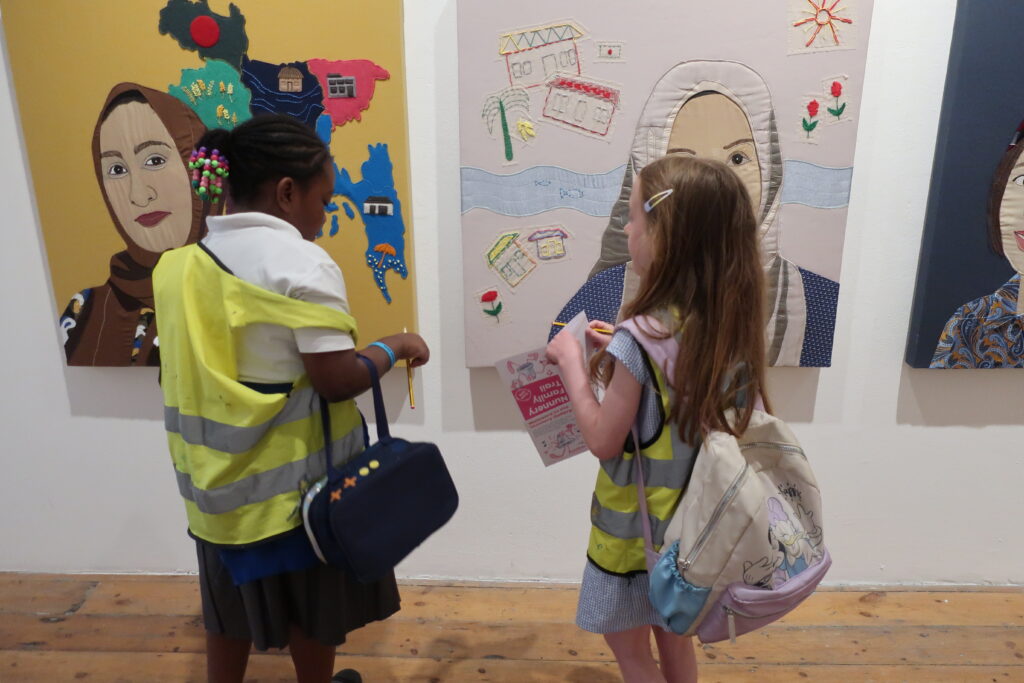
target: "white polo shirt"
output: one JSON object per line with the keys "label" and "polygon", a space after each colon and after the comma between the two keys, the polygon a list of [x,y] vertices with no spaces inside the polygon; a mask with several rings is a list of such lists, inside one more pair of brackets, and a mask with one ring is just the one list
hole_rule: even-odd
{"label": "white polo shirt", "polygon": [[[249,212],[207,218],[208,233],[201,242],[237,277],[261,288],[296,299],[325,305],[349,313],[344,279],[339,267],[322,247],[304,239],[296,228],[285,221],[263,213]],[[300,353],[318,353],[351,349],[356,345],[350,334],[324,328],[302,328],[294,330],[273,324],[253,324],[243,329],[238,354],[239,380],[264,383],[293,382],[305,372]]]}

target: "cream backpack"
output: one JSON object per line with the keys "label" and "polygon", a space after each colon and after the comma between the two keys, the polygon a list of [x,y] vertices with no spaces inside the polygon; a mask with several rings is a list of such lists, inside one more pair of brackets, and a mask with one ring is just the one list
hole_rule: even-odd
{"label": "cream backpack", "polygon": [[[700,447],[688,485],[666,531],[660,556],[652,551],[642,476],[637,478],[647,541],[650,576],[650,599],[673,633],[697,636],[705,643],[731,639],[777,620],[813,593],[832,563],[822,539],[820,491],[803,450],[787,424],[757,408],[740,439],[724,432],[711,432]],[[678,345],[673,338],[658,340],[645,333],[652,325],[629,320],[622,323],[670,379]]]}

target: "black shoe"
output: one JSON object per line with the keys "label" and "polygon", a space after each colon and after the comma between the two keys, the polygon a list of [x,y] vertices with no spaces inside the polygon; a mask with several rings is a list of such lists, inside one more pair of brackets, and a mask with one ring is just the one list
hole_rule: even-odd
{"label": "black shoe", "polygon": [[331,683],[362,683],[362,678],[359,672],[353,669],[347,668],[334,674],[331,679]]}

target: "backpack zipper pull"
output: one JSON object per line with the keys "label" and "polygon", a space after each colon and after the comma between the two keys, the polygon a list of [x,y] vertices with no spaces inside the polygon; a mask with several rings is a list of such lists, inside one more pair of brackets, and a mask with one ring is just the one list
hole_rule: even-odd
{"label": "backpack zipper pull", "polygon": [[724,607],[727,617],[727,625],[730,642],[732,644],[736,644],[736,631],[734,613],[729,607]]}

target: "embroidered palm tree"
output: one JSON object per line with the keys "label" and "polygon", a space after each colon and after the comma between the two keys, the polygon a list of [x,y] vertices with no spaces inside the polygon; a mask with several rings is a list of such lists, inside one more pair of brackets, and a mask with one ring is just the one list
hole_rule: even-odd
{"label": "embroidered palm tree", "polygon": [[372,249],[376,252],[381,253],[381,257],[376,267],[380,268],[386,256],[395,256],[397,253],[396,249],[391,245],[387,243],[382,243],[377,245]]}
{"label": "embroidered palm tree", "polygon": [[495,122],[500,121],[506,161],[513,161],[513,150],[511,136],[508,121],[509,114],[516,110],[520,110],[529,115],[529,96],[524,88],[508,88],[486,99],[482,113],[482,117],[488,129],[488,133],[493,133]]}

